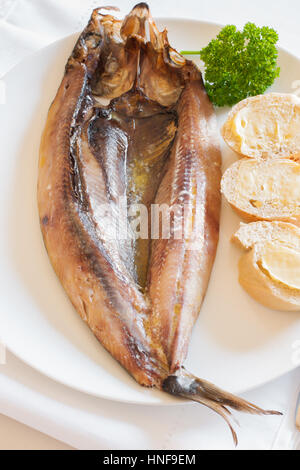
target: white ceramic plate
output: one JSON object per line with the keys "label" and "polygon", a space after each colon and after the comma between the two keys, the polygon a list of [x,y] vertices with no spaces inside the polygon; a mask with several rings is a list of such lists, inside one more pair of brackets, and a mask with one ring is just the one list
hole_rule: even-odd
{"label": "white ceramic plate", "polygon": [[[1,293],[0,336],[10,350],[27,363],[46,375],[73,388],[101,397],[126,402],[145,404],[171,404],[179,401],[161,392],[140,387],[101,346],[73,309],[53,271],[44,248],[39,227],[36,198],[37,167],[39,142],[49,106],[61,80],[67,58],[75,42],[75,34],[42,50],[17,66],[6,77],[6,104],[0,106],[1,169],[0,173],[1,195],[0,199],[1,229],[0,233]],[[300,337],[300,314],[271,311],[259,305],[240,288],[237,279],[237,262],[240,252],[228,242],[240,223],[227,204],[223,203],[220,240],[217,257],[207,295],[194,331],[186,366],[194,373],[234,392],[241,392],[264,383],[295,367],[295,348]],[[175,19],[159,19],[159,27],[167,26],[171,44],[179,49],[199,49],[218,33],[219,26],[209,23]],[[300,79],[300,61],[286,52],[280,50],[279,59],[281,74],[273,89],[282,92],[293,92],[292,82]],[[224,169],[237,158],[223,146]],[[221,124],[228,110],[223,110],[217,113]]]}

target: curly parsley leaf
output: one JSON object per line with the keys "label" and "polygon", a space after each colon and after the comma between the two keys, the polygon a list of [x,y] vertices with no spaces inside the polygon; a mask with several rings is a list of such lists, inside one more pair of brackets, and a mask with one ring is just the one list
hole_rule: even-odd
{"label": "curly parsley leaf", "polygon": [[[280,70],[277,64],[278,52],[276,46],[278,39],[278,34],[274,29],[267,27],[258,27],[252,23],[247,23],[244,27],[243,31],[238,31],[234,25],[225,26],[221,31],[216,38],[200,51],[200,57],[204,63],[205,67],[205,83],[206,89],[213,103],[218,106],[233,105],[246,97],[253,96],[264,93],[265,90],[273,84],[275,78],[279,76]],[[190,50],[185,53],[192,53]]]}

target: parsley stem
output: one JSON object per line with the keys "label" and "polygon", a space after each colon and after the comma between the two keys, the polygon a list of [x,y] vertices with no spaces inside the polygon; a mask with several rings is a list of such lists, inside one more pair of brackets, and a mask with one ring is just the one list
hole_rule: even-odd
{"label": "parsley stem", "polygon": [[181,51],[180,53],[183,55],[200,55],[200,51]]}

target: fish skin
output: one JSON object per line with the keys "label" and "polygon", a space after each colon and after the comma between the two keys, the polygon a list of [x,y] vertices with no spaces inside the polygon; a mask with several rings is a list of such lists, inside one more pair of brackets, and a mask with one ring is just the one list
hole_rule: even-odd
{"label": "fish skin", "polygon": [[[145,331],[143,320],[149,309],[146,301],[128,275],[124,274],[124,270],[117,270],[115,261],[104,248],[95,231],[94,221],[90,221],[86,209],[82,209],[79,196],[74,193],[72,178],[73,170],[69,153],[72,146],[72,137],[80,124],[80,108],[85,99],[88,83],[88,77],[93,71],[93,58],[86,53],[88,64],[83,63],[82,52],[77,50],[80,39],[67,65],[65,75],[49,111],[40,149],[38,192],[38,201],[42,232],[46,248],[52,264],[74,307],[102,344],[134,377],[140,384],[152,386],[161,381],[161,377],[167,374],[164,370],[164,365],[158,357],[158,349],[152,347]],[[48,187],[51,187],[52,197],[49,197]]]}
{"label": "fish skin", "polygon": [[[194,376],[183,368],[192,329],[200,310],[210,276],[218,241],[220,204],[220,171],[221,157],[218,143],[216,121],[212,106],[205,91],[200,72],[192,62],[184,59],[169,45],[166,31],[159,33],[146,3],[136,5],[123,22],[94,9],[89,23],[79,38],[66,66],[64,77],[49,111],[40,146],[38,189],[38,204],[41,228],[46,249],[55,271],[76,310],[105,348],[142,386],[154,386],[168,393],[197,401],[219,413],[229,423],[235,442],[236,435],[230,422],[230,413],[226,407],[258,414],[279,414],[273,411],[265,411]],[[116,203],[119,197],[132,198],[128,181],[128,159],[136,162],[141,146],[132,144],[147,133],[147,125],[141,125],[142,119],[148,119],[153,133],[153,154],[156,158],[152,178],[154,187],[150,192],[146,184],[134,194],[149,205],[156,192],[154,203],[176,204],[181,208],[186,205],[188,230],[182,239],[152,239],[146,288],[140,285],[136,268],[136,248],[132,240],[113,243],[97,207],[104,203],[112,210],[111,221],[120,219]],[[195,214],[198,208],[200,213],[199,224],[195,224]],[[195,235],[197,244],[191,249],[190,241]],[[149,27],[150,41],[146,37],[146,21]],[[157,115],[163,125],[157,125]]]}
{"label": "fish skin", "polygon": [[164,351],[167,357],[171,374],[181,367],[186,357],[188,345],[194,323],[198,315],[207,287],[216,252],[219,237],[221,157],[216,121],[213,107],[206,94],[202,81],[198,79],[188,82],[180,97],[178,105],[178,114],[179,118],[177,134],[172,150],[167,171],[156,196],[156,203],[179,207],[183,209],[192,217],[198,206],[201,210],[193,220],[191,229],[178,240],[173,238],[153,240],[149,279],[149,293],[153,308],[151,315],[151,321],[158,337],[162,342]]}

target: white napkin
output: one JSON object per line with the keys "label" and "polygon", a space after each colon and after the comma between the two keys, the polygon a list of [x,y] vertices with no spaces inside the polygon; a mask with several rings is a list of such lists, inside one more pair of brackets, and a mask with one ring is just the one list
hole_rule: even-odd
{"label": "white napkin", "polygon": [[284,417],[281,421],[280,427],[275,437],[272,447],[273,450],[300,450],[300,434],[299,430],[295,427],[295,421],[297,410],[299,413],[300,400],[300,396],[299,377],[300,376],[296,375],[295,387],[291,393],[290,398],[289,406],[285,413]]}
{"label": "white napkin", "polygon": [[[16,358],[11,353],[7,353],[7,364],[0,366],[0,412],[66,443],[78,449],[200,449],[234,449],[231,434],[222,419],[209,410],[197,404],[156,407],[123,404],[100,399],[72,390],[43,376]],[[268,417],[260,417],[239,414],[238,419],[241,426],[239,433],[239,449],[270,449],[284,419],[285,431],[293,430],[293,421],[289,416],[284,418],[272,416]],[[271,407],[286,412],[289,404],[289,399],[293,394],[299,381],[299,370],[243,396],[264,407]],[[287,448],[291,443],[285,440],[281,447]]]}
{"label": "white napkin", "polygon": [[[123,404],[95,398],[70,389],[51,380],[35,371],[8,352],[6,364],[0,365],[0,412],[79,449],[233,449],[231,434],[221,419],[205,408],[195,404],[170,407],[152,407]],[[82,29],[88,18],[92,8],[108,2],[87,0],[0,0],[0,76],[30,53],[63,36]],[[297,23],[300,11],[298,0],[289,0],[289,8],[282,8],[282,1],[276,0],[261,1],[255,0],[240,7],[240,0],[216,0],[212,2],[201,2],[194,0],[178,3],[171,0],[149,0],[154,16],[176,16],[215,20],[220,22],[241,25],[250,20],[263,24],[266,20],[280,31],[281,43],[296,51],[300,37],[291,31],[298,31]],[[239,449],[252,449],[289,448],[296,444],[293,410],[295,406],[295,396],[300,380],[300,368],[282,378],[245,395],[247,399],[265,407],[286,411],[285,417],[256,417],[244,415],[239,416],[241,427]],[[111,1],[118,5],[123,13],[127,12],[135,2]]]}

